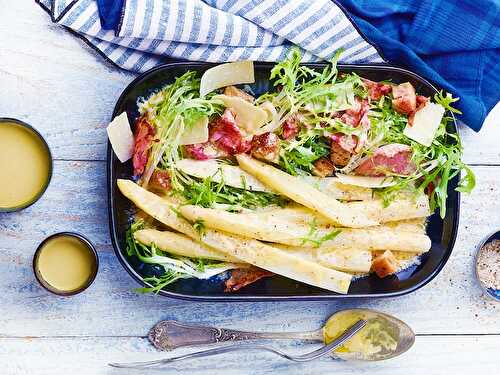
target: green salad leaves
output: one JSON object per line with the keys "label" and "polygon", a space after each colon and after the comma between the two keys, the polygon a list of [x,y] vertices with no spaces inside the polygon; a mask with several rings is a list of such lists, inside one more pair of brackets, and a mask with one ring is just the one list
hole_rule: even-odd
{"label": "green salad leaves", "polygon": [[155,168],[160,168],[169,171],[172,184],[175,188],[180,188],[177,179],[177,172],[174,167],[176,161],[180,159],[182,151],[179,144],[181,136],[186,129],[192,126],[203,117],[209,117],[223,112],[223,103],[213,98],[210,94],[205,98],[199,98],[200,77],[199,79],[196,72],[189,71],[175,79],[174,83],[166,86],[159,92],[155,94],[146,101],[140,104],[140,114],[147,114],[149,120],[155,128],[157,141],[153,144],[144,175],[142,179],[143,184],[147,184]]}
{"label": "green salad leaves", "polygon": [[[278,63],[272,70],[270,78],[279,90],[274,93],[266,93],[258,101],[270,100],[278,110],[281,123],[293,115],[300,114],[303,125],[297,136],[290,140],[283,140],[280,155],[280,168],[293,175],[311,174],[316,160],[328,156],[330,142],[327,136],[336,133],[360,136],[362,129],[344,124],[331,114],[352,108],[356,97],[362,99],[367,97],[368,93],[360,77],[353,73],[339,75],[336,66],[338,53],[327,67],[319,71],[300,65],[301,56],[299,50],[294,50],[286,60]],[[394,186],[376,190],[378,195],[388,203],[402,192],[418,194],[426,191],[430,197],[431,209],[439,209],[441,218],[445,216],[449,182],[462,172],[463,176],[458,183],[457,192],[471,192],[475,185],[474,173],[462,161],[463,148],[457,134],[450,128],[453,121],[452,113],[461,113],[451,105],[459,99],[440,92],[432,98],[435,103],[442,105],[449,114],[443,117],[431,147],[426,147],[405,136],[402,132],[408,123],[408,117],[397,112],[392,108],[390,95],[386,95],[377,100],[371,100],[368,116],[372,125],[366,135],[366,141],[361,152],[353,156],[347,166],[339,171],[349,174],[363,157],[368,157],[379,147],[385,144],[396,143],[410,146],[412,150],[412,160],[417,166],[417,170],[409,176],[391,176],[397,180]],[[436,160],[434,168],[429,169],[429,164]]]}

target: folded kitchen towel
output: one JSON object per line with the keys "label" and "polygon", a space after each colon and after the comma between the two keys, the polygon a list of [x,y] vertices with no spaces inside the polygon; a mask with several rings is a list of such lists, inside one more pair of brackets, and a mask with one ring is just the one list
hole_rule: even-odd
{"label": "folded kitchen towel", "polygon": [[276,61],[284,58],[292,47],[297,46],[302,50],[304,61],[330,60],[337,50],[343,48],[341,62],[366,64],[375,63],[387,63],[405,66],[429,79],[461,99],[459,107],[464,113],[462,120],[475,130],[479,130],[487,113],[499,99],[500,68],[499,59],[499,0],[462,0],[458,2],[450,0],[435,1],[427,0],[344,0],[340,1],[322,0],[37,0],[39,4],[50,13],[52,20],[77,34],[109,61],[122,68],[136,72],[142,72],[172,59],[218,62],[241,60]]}

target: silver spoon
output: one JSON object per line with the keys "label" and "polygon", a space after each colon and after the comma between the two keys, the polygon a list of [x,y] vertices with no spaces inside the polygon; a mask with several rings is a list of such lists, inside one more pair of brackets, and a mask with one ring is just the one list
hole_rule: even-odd
{"label": "silver spoon", "polygon": [[[376,353],[338,352],[334,354],[343,359],[353,359],[367,361],[377,361],[395,357],[407,351],[414,343],[415,335],[409,326],[397,318],[384,313],[368,309],[349,309],[336,312],[328,319],[324,326],[314,331],[292,332],[251,332],[185,324],[170,320],[160,321],[149,331],[149,338],[155,347],[161,350],[172,350],[179,347],[249,340],[274,339],[294,339],[324,342],[327,328],[337,327],[344,320],[344,329],[359,319],[364,319],[373,324],[380,324],[392,337],[395,344],[390,347],[384,347]],[[350,324],[345,322],[346,315],[351,317]]]}
{"label": "silver spoon", "polygon": [[297,362],[307,362],[324,356],[343,344],[361,330],[367,324],[367,320],[360,320],[350,327],[340,336],[327,345],[308,353],[300,355],[293,355],[285,353],[274,348],[262,345],[234,344],[222,347],[205,350],[165,359],[143,362],[121,363],[110,363],[109,365],[113,367],[121,368],[144,369],[163,365],[187,359],[197,358],[216,355],[231,352],[245,350],[262,350],[270,352],[292,361]]}

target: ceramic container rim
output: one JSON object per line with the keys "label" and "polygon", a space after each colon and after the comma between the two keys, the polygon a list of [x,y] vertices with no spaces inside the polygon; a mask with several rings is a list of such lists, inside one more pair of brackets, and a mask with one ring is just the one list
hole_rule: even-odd
{"label": "ceramic container rim", "polygon": [[0,212],[15,212],[20,211],[34,204],[43,196],[51,182],[53,173],[53,157],[49,145],[45,139],[38,130],[29,124],[17,119],[13,118],[4,117],[0,117],[0,123],[14,123],[26,129],[36,136],[42,143],[47,152],[49,163],[49,167],[47,179],[42,188],[34,197],[26,202],[14,207],[0,207]]}
{"label": "ceramic container rim", "polygon": [[[48,291],[59,296],[72,296],[80,293],[87,289],[95,280],[99,269],[99,257],[94,245],[84,236],[75,232],[58,232],[47,237],[40,243],[35,252],[33,258],[33,270],[35,277],[41,286]],[[39,256],[44,246],[51,240],[59,237],[71,237],[77,239],[86,246],[93,258],[95,263],[95,266],[90,277],[81,287],[71,291],[67,291],[59,290],[51,286],[48,282],[44,280],[38,268],[38,262]]]}

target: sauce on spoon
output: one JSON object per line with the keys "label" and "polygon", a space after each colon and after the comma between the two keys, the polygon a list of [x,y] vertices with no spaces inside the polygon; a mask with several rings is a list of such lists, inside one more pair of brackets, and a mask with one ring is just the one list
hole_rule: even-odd
{"label": "sauce on spoon", "polygon": [[347,341],[335,351],[336,354],[349,353],[358,353],[367,357],[371,357],[382,354],[395,351],[398,345],[399,331],[396,326],[392,324],[386,319],[382,317],[365,310],[348,310],[338,312],[327,321],[323,329],[324,340],[326,344],[331,342],[343,334],[348,328],[361,319],[365,319],[368,323],[357,334]]}

